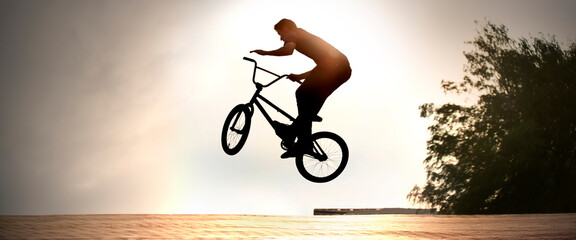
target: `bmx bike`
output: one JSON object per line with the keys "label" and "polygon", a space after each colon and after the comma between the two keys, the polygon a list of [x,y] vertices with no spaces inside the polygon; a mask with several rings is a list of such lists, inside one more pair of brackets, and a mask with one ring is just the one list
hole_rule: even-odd
{"label": "bmx bike", "polygon": [[[289,75],[279,75],[258,66],[256,60],[245,57],[243,59],[254,63],[254,68],[252,81],[257,89],[248,103],[237,105],[231,110],[226,119],[222,130],[221,143],[223,151],[229,155],[235,155],[241,150],[247,139],[251,125],[251,119],[254,113],[254,105],[258,108],[267,121],[272,127],[277,135],[282,139],[281,146],[284,150],[288,149],[284,140],[287,139],[287,131],[290,131],[288,125],[274,120],[268,114],[260,101],[275,109],[289,120],[294,122],[295,118],[290,115],[267,99],[260,94],[263,89],[288,76]],[[312,152],[298,154],[295,158],[296,166],[300,174],[306,179],[312,182],[321,183],[329,182],[339,176],[343,171],[348,161],[349,151],[346,143],[341,137],[331,132],[324,131],[313,133],[311,137],[313,144],[313,148]],[[255,80],[257,69],[275,76],[277,78],[266,84],[259,83]],[[319,122],[323,120],[317,115],[312,121]]]}

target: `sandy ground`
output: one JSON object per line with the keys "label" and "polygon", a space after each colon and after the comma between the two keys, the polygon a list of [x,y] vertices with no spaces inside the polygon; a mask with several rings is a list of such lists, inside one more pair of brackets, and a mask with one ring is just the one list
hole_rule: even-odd
{"label": "sandy ground", "polygon": [[576,214],[538,214],[536,215],[494,215],[452,216],[430,215],[379,215],[357,216],[262,216],[240,215],[67,215],[45,216],[0,216],[0,239],[171,239],[377,239],[516,239],[520,240],[541,239],[576,239]]}

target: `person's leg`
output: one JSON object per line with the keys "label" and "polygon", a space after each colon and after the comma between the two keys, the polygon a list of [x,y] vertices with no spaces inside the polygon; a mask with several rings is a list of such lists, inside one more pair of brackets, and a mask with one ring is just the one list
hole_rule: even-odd
{"label": "person's leg", "polygon": [[303,139],[307,139],[310,134],[311,136],[312,117],[314,117],[318,112],[319,107],[314,104],[316,101],[314,96],[317,91],[308,83],[304,82],[295,92],[298,111],[298,115],[289,128],[288,132],[290,132],[283,140],[286,147],[288,148],[292,148],[294,144],[297,136],[299,141]]}
{"label": "person's leg", "polygon": [[300,147],[305,150],[311,150],[312,146],[311,136],[312,130],[312,119],[318,114],[328,97],[340,86],[350,78],[351,74],[350,67],[347,65],[340,68],[317,68],[296,91],[296,95],[299,114],[295,122],[295,126]]}
{"label": "person's leg", "polygon": [[317,115],[324,101],[319,94],[322,86],[318,84],[318,72],[316,68],[300,86],[295,92],[298,111],[298,115],[291,126],[291,127],[297,138],[296,144],[294,142],[294,138],[287,140],[288,144],[293,143],[292,146],[288,146],[288,151],[282,155],[282,158],[293,157],[304,152],[311,151],[312,147],[311,135],[312,129],[312,118]]}
{"label": "person's leg", "polygon": [[296,134],[298,140],[292,147],[292,151],[288,151],[282,155],[283,158],[292,157],[298,153],[311,151],[313,146],[311,141],[312,125],[312,119],[317,116],[325,101],[332,93],[350,77],[350,71],[344,71],[336,69],[315,68],[308,77],[296,91],[296,96],[298,111],[298,115],[291,127]]}
{"label": "person's leg", "polygon": [[297,138],[297,142],[295,144],[293,138],[288,140],[289,143],[293,143],[293,150],[298,152],[311,150],[312,145],[311,144],[312,120],[318,113],[324,101],[318,95],[318,90],[313,85],[304,83],[296,90],[296,97],[298,110],[298,114],[291,127]]}

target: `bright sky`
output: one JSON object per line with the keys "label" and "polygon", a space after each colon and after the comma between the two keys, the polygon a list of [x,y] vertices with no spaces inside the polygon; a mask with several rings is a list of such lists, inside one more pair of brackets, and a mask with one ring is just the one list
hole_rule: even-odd
{"label": "bright sky", "polygon": [[[0,1],[0,214],[47,214],[136,213],[311,215],[314,208],[356,208],[411,207],[405,197],[415,184],[424,184],[428,120],[419,118],[418,105],[429,102],[463,101],[459,97],[442,95],[440,80],[461,80],[465,61],[462,53],[471,48],[463,42],[474,39],[476,26],[474,21],[487,19],[507,26],[513,36],[534,36],[541,32],[555,35],[561,43],[576,40],[576,1],[463,1],[457,0],[361,1],[240,1],[226,0],[204,1],[144,1]],[[293,160],[281,160],[279,140],[259,113],[255,114],[247,143],[239,154],[230,157],[221,150],[220,137],[223,121],[233,106],[249,101],[254,89],[250,81],[252,64],[241,59],[245,56],[255,58],[261,66],[281,74],[303,72],[315,67],[312,61],[297,53],[289,57],[263,57],[248,53],[253,49],[275,49],[283,45],[272,26],[282,18],[292,19],[299,26],[329,42],[349,57],[353,70],[352,78],[331,96],[320,113],[325,121],[315,124],[314,131],[330,130],[345,138],[351,151],[348,166],[340,177],[329,183],[317,184],[309,182],[299,175]],[[294,92],[298,84],[283,80],[262,94],[291,113],[296,114]]]}

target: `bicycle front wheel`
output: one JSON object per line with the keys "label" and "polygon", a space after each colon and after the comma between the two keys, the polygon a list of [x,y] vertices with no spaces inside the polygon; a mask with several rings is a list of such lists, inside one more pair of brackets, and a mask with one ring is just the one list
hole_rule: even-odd
{"label": "bicycle front wheel", "polygon": [[311,136],[313,143],[313,154],[304,154],[296,157],[296,165],[299,172],[304,178],[312,182],[321,183],[329,182],[337,177],[342,173],[348,162],[349,152],[348,148],[344,140],[336,134],[331,132],[317,132]]}
{"label": "bicycle front wheel", "polygon": [[226,118],[222,131],[221,140],[221,144],[224,151],[226,153],[229,155],[234,155],[238,153],[244,145],[247,139],[250,130],[251,120],[251,112],[247,105],[240,104],[233,108]]}

